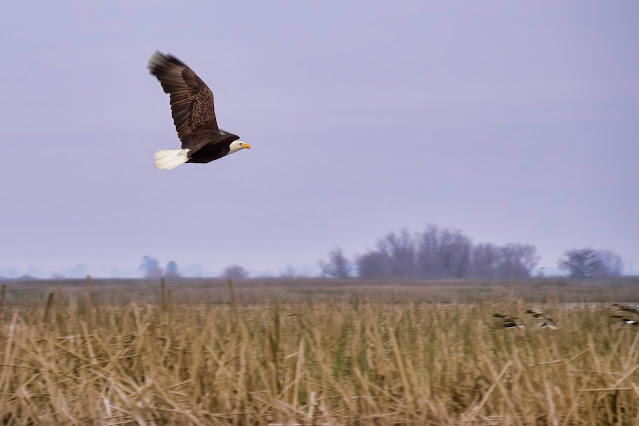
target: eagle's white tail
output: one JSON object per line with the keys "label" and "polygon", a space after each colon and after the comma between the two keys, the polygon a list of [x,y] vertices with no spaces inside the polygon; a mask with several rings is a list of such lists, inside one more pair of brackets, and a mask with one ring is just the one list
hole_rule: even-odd
{"label": "eagle's white tail", "polygon": [[159,169],[171,170],[180,165],[188,161],[187,153],[189,152],[189,149],[171,149],[167,150],[159,150],[155,153],[154,160],[155,167]]}

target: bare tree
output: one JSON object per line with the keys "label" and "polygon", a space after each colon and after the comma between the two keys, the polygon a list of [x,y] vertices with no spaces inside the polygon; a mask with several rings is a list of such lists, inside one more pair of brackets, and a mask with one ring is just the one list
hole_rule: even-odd
{"label": "bare tree", "polygon": [[520,260],[521,264],[526,272],[528,277],[532,276],[534,270],[539,263],[541,257],[537,250],[536,246],[529,244],[518,244],[519,248],[519,252]]}
{"label": "bare tree", "polygon": [[504,279],[522,279],[530,277],[539,260],[535,246],[527,244],[509,244],[499,248],[499,256],[496,269],[496,277]]}
{"label": "bare tree", "polygon": [[142,263],[139,267],[143,272],[145,278],[158,278],[162,277],[162,270],[159,266],[159,263],[157,259],[146,255],[143,258]]}
{"label": "bare tree", "polygon": [[470,263],[472,244],[471,240],[458,230],[440,229],[433,225],[428,225],[427,229],[423,232],[417,235],[416,247],[418,247],[416,253],[416,259],[418,275],[423,278],[447,278],[449,277],[460,278],[467,276]]}
{"label": "bare tree", "polygon": [[164,274],[166,278],[176,278],[180,277],[180,274],[178,270],[178,266],[176,262],[174,261],[169,261],[165,269],[165,274]]}
{"label": "bare tree", "polygon": [[319,264],[323,275],[336,278],[346,279],[351,277],[352,269],[351,263],[343,254],[342,250],[340,248],[336,248],[329,252],[327,261],[320,261]]}
{"label": "bare tree", "polygon": [[386,278],[390,276],[390,261],[386,253],[375,251],[371,251],[358,257],[357,260],[358,273],[360,278],[371,279]]}
{"label": "bare tree", "polygon": [[435,225],[428,225],[426,230],[419,234],[418,233],[416,244],[417,248],[416,259],[418,275],[423,278],[436,278],[441,277],[442,273],[441,268],[441,264],[439,256],[439,231]]}
{"label": "bare tree", "polygon": [[403,229],[399,234],[391,233],[378,241],[378,251],[385,254],[385,256],[388,260],[389,272],[391,277],[412,277],[416,275],[415,249],[413,240],[407,230]]}
{"label": "bare tree", "polygon": [[502,246],[498,246],[488,243],[476,244],[472,249],[471,264],[469,276],[476,278],[480,278],[489,279],[493,278],[506,279],[524,279],[530,277],[540,258],[534,245],[513,243]]}
{"label": "bare tree", "polygon": [[489,243],[482,243],[474,246],[472,251],[471,260],[471,267],[470,276],[477,278],[491,279],[496,277],[501,255],[499,247]]}
{"label": "bare tree", "polygon": [[244,279],[248,278],[249,274],[247,270],[243,267],[239,265],[231,265],[226,268],[222,274],[222,277],[226,278],[237,279]]}
{"label": "bare tree", "polygon": [[558,260],[558,265],[559,269],[568,271],[569,275],[574,278],[608,277],[621,275],[623,267],[621,259],[618,255],[611,251],[607,250],[596,250],[589,248],[575,249],[566,251],[562,257]]}
{"label": "bare tree", "polygon": [[445,277],[463,278],[467,275],[467,271],[469,266],[472,243],[470,239],[458,231],[442,230],[439,239],[440,240],[439,255],[441,264],[441,268]]}

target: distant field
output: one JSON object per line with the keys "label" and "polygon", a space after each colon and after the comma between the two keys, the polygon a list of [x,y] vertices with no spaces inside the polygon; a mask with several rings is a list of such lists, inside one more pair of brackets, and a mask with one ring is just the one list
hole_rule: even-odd
{"label": "distant field", "polygon": [[[309,278],[287,278],[253,279],[234,281],[239,303],[262,303],[276,298],[279,302],[340,301],[366,300],[395,303],[410,301],[417,302],[463,303],[468,302],[491,301],[503,298],[517,298],[527,302],[639,302],[639,276],[596,280],[573,280],[558,278],[510,282],[454,280],[430,281],[388,281],[340,280]],[[156,303],[160,301],[160,280],[128,279],[93,279],[91,292],[93,299],[105,303],[127,303],[131,301]],[[11,282],[0,282],[7,285],[6,303],[12,305],[31,303],[43,303],[50,292],[56,292],[59,286],[66,298],[84,297],[86,281],[82,280],[43,280]],[[171,292],[171,301],[178,303],[202,303],[223,304],[231,302],[225,279],[193,279],[167,280],[166,286]]]}
{"label": "distant field", "polygon": [[[190,280],[168,283],[162,293],[159,282],[119,280],[92,281],[89,292],[85,281],[7,282],[0,321],[0,422],[7,424],[401,424],[597,424],[639,425],[639,328],[610,318],[612,302],[636,302],[639,297],[639,280],[621,279],[608,283],[549,280],[520,283],[426,282],[395,283],[298,279],[239,281],[233,284],[235,300],[225,280]],[[538,329],[535,319],[525,314],[527,308],[542,308],[558,322],[559,330]],[[520,316],[528,328],[503,329],[501,320],[491,317],[495,312]]]}

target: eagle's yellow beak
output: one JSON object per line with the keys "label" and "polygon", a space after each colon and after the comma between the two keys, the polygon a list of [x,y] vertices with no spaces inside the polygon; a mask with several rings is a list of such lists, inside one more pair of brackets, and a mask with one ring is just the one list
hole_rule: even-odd
{"label": "eagle's yellow beak", "polygon": [[243,149],[244,148],[249,149],[251,148],[249,144],[244,143]]}

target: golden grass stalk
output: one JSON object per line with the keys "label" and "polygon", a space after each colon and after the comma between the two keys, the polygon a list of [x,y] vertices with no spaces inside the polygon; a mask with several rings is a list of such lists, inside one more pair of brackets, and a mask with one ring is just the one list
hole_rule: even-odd
{"label": "golden grass stalk", "polygon": [[[609,322],[607,309],[596,306],[548,305],[560,330],[535,329],[532,319],[527,330],[504,329],[491,318],[494,312],[523,312],[527,306],[518,298],[474,304],[384,303],[368,301],[240,304],[232,281],[228,281],[231,304],[170,303],[171,315],[166,315],[169,296],[154,303],[107,304],[91,300],[88,282],[84,307],[71,297],[48,297],[43,315],[42,303],[5,306],[8,316],[0,325],[0,422],[7,424],[258,424],[488,424],[639,424],[639,356],[637,330]],[[58,320],[50,322],[54,302]]]}

